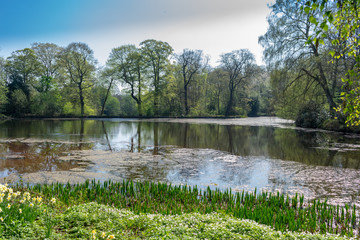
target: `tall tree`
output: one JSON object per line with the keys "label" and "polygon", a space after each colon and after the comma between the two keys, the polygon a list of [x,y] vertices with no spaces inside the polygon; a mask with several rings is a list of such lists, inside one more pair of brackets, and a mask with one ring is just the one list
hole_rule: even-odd
{"label": "tall tree", "polygon": [[26,49],[18,50],[12,53],[10,57],[8,57],[5,66],[9,82],[9,88],[11,92],[19,89],[25,94],[26,98],[28,104],[30,104],[30,94],[34,84],[36,78],[39,74],[39,67],[40,65],[36,56],[33,50],[29,48],[24,48]]}
{"label": "tall tree", "polygon": [[[300,5],[300,10],[307,15],[316,31],[314,31],[307,42],[308,45],[317,44],[325,44],[324,39],[331,37],[333,31],[338,35],[338,39],[334,39],[331,43],[334,48],[329,53],[333,58],[331,62],[336,66],[340,59],[346,59],[350,66],[347,69],[346,75],[343,79],[342,92],[342,104],[336,110],[346,116],[346,121],[347,125],[351,125],[360,126],[360,42],[359,35],[360,17],[359,13],[360,9],[360,1],[356,0],[314,0],[312,1],[302,1],[302,5]],[[313,13],[321,12],[317,15]]]}
{"label": "tall tree", "polygon": [[[313,24],[314,18],[308,16],[300,10],[298,1],[277,0],[271,7],[272,12],[268,19],[269,27],[265,35],[259,37],[259,43],[265,48],[264,53],[264,57],[269,67],[273,70],[280,70],[290,72],[293,77],[288,79],[283,79],[284,89],[290,89],[291,86],[300,82],[306,82],[303,94],[310,89],[317,87],[321,88],[323,96],[325,96],[331,115],[335,114],[334,108],[336,105],[335,95],[338,90],[338,80],[343,71],[344,65],[344,61],[338,61],[336,65],[332,66],[328,63],[330,59],[328,53],[331,49],[329,42],[337,35],[332,35],[331,38],[315,42],[310,42],[307,46],[308,39],[315,30]],[[317,10],[312,14],[319,15]],[[319,44],[320,43],[325,43],[325,45]]]}
{"label": "tall tree", "polygon": [[167,65],[169,64],[169,58],[173,51],[173,49],[168,43],[151,39],[144,41],[140,43],[142,56],[143,56],[151,73],[152,82],[152,86],[154,89],[154,108],[155,116],[159,116],[159,100],[161,92],[161,86],[164,81],[164,77],[166,74]]}
{"label": "tall tree", "polygon": [[225,115],[228,116],[234,113],[233,109],[234,101],[234,93],[239,84],[247,80],[254,74],[254,70],[253,65],[255,61],[253,54],[249,50],[245,49],[239,49],[241,50],[236,50],[229,53],[221,54],[221,65],[223,69],[227,72],[228,76],[229,101],[228,101]]}
{"label": "tall tree", "polygon": [[96,61],[93,55],[93,51],[89,47],[87,44],[78,42],[74,42],[76,43],[71,43],[62,51],[61,56],[61,62],[66,70],[67,75],[73,84],[77,85],[79,97],[81,110],[81,115],[84,116],[84,108],[85,104],[84,97],[84,90],[93,86],[94,78],[94,73],[96,69]]}
{"label": "tall tree", "polygon": [[113,49],[108,60],[107,64],[114,72],[117,77],[130,88],[130,92],[131,96],[136,102],[138,109],[139,116],[142,116],[142,89],[144,84],[143,82],[144,64],[143,59],[141,55],[139,50],[133,45],[124,45]]}
{"label": "tall tree", "polygon": [[185,115],[188,115],[190,111],[188,103],[188,89],[189,85],[193,80],[196,74],[200,72],[201,70],[207,66],[207,62],[208,62],[207,58],[205,58],[202,51],[200,50],[194,50],[184,49],[182,53],[177,55],[176,56],[177,62],[181,67],[181,72],[183,80],[184,95],[184,99]]}
{"label": "tall tree", "polygon": [[52,43],[34,43],[33,42],[32,47],[37,58],[40,63],[40,73],[41,71],[40,85],[38,90],[42,92],[47,92],[50,88],[52,84],[52,80],[55,78],[59,68],[59,66],[58,62],[60,54],[62,50],[62,48]]}

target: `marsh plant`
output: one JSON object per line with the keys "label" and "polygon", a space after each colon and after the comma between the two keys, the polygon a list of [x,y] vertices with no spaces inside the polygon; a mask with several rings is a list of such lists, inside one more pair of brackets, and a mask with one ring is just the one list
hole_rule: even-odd
{"label": "marsh plant", "polygon": [[350,236],[357,234],[359,227],[356,206],[351,207],[347,205],[343,207],[329,205],[326,201],[320,201],[304,202],[304,197],[296,194],[293,198],[280,193],[256,192],[233,192],[229,189],[224,191],[207,189],[200,189],[196,186],[178,185],[176,186],[164,183],[123,181],[124,182],[115,182],[109,181],[101,182],[93,180],[80,184],[73,185],[56,183],[50,184],[41,184],[25,187],[18,185],[18,189],[40,195],[48,199],[55,197],[65,206],[69,207],[84,203],[96,202],[120,209],[127,209],[136,214],[180,215],[190,213],[209,214],[215,212],[225,214],[240,219],[249,219],[269,226],[278,231],[289,231],[319,233],[329,233]]}

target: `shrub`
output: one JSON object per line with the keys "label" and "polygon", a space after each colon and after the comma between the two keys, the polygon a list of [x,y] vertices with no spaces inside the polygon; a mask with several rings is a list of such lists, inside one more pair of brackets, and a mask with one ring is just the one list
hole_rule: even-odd
{"label": "shrub", "polygon": [[311,101],[310,101],[304,105],[299,111],[296,117],[296,118],[295,122],[296,126],[308,128],[319,128],[324,121],[329,118],[329,114],[325,111],[321,105],[315,102]]}

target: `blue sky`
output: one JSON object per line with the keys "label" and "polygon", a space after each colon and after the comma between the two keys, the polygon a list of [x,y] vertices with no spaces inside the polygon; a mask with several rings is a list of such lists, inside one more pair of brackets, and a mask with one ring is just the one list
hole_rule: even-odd
{"label": "blue sky", "polygon": [[261,64],[261,48],[257,43],[258,36],[265,33],[267,27],[266,18],[271,11],[266,7],[270,0],[137,0],[18,0],[2,0],[0,7],[0,56],[8,57],[12,51],[28,47],[34,42],[52,42],[64,47],[71,42],[86,42],[94,51],[95,57],[99,60],[100,64],[104,64],[112,48],[125,44],[138,44],[142,41],[150,38],[168,42],[177,52],[181,52],[183,48],[200,49],[211,56],[211,65],[216,66],[219,54],[242,48],[247,48],[256,55],[257,63]]}

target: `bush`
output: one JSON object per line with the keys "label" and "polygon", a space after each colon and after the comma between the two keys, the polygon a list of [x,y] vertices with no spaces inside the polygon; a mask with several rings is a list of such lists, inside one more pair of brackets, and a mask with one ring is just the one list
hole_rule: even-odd
{"label": "bush", "polygon": [[296,126],[308,128],[319,128],[325,120],[329,118],[329,114],[325,111],[321,105],[315,102],[311,101],[307,103],[302,107],[300,109],[296,117],[296,118],[295,122]]}

